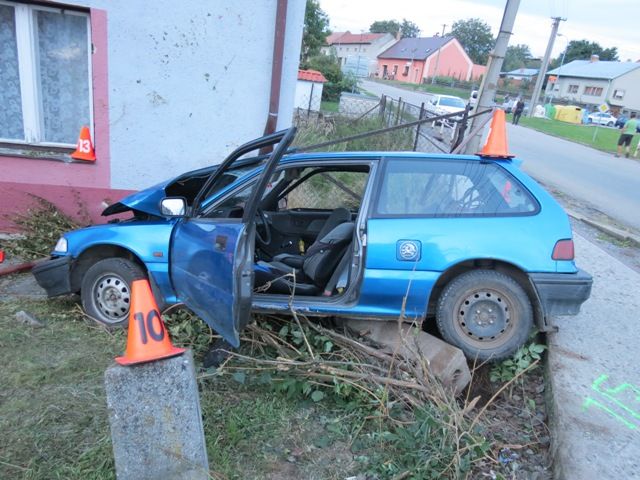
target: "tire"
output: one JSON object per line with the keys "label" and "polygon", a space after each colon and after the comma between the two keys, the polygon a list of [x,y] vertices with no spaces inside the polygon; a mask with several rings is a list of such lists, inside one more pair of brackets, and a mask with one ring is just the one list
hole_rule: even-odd
{"label": "tire", "polygon": [[526,292],[514,279],[502,273],[491,270],[475,270],[463,274],[453,279],[444,289],[438,301],[436,313],[437,326],[445,341],[460,348],[470,360],[476,359],[482,361],[489,360],[496,361],[513,355],[527,340],[533,325],[533,310]]}
{"label": "tire", "polygon": [[129,260],[122,258],[108,258],[97,262],[89,268],[82,279],[81,288],[81,299],[83,308],[88,315],[98,322],[109,327],[118,327],[127,326],[131,296],[131,284],[135,279],[147,278],[141,267]]}
{"label": "tire", "polygon": [[612,122],[608,122],[607,125],[609,127],[613,127],[614,125],[614,123]]}

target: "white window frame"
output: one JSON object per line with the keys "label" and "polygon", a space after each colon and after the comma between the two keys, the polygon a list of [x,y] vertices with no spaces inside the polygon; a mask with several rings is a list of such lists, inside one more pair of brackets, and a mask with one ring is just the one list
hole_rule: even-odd
{"label": "white window frame", "polygon": [[91,27],[90,16],[87,12],[58,8],[47,7],[39,5],[25,4],[0,0],[0,5],[6,5],[14,8],[18,66],[20,80],[21,104],[23,120],[24,140],[0,138],[0,142],[14,144],[59,147],[75,147],[75,143],[48,142],[43,140],[44,132],[44,114],[42,110],[41,91],[38,52],[38,34],[35,16],[36,11],[45,11],[85,17],[87,24],[87,37],[88,67],[87,72],[89,95],[89,126],[92,137],[94,136],[93,125],[94,116],[93,107],[92,58]]}

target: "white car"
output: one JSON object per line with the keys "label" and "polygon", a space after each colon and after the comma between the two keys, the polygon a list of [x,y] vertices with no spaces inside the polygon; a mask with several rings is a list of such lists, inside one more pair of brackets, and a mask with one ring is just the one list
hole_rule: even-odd
{"label": "white car", "polygon": [[596,112],[588,115],[587,119],[587,123],[592,124],[597,124],[613,127],[618,119],[609,113],[604,113]]}
{"label": "white car", "polygon": [[[464,112],[466,105],[465,101],[459,97],[447,95],[433,95],[431,99],[426,105],[426,110],[437,116],[460,112],[460,113]],[[458,120],[462,117],[453,117],[453,119]]]}

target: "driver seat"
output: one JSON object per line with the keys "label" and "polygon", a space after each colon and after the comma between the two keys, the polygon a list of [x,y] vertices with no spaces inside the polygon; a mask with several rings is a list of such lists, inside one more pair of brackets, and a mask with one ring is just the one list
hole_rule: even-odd
{"label": "driver seat", "polygon": [[[352,242],[355,226],[355,222],[345,222],[336,226],[311,246],[303,258],[303,264],[299,269],[276,260],[269,262],[259,261],[255,268],[255,281],[256,289],[261,292],[287,294],[316,295],[322,292],[339,264],[347,252],[349,246]],[[295,274],[295,286],[293,277],[289,274]]]}
{"label": "driver seat", "polygon": [[[315,241],[307,250],[306,255],[317,245],[320,240],[324,237],[332,230],[339,225],[346,222],[350,222],[352,218],[351,213],[347,208],[341,207],[333,210],[322,226]],[[303,255],[284,253],[273,256],[273,261],[280,262],[292,267],[298,268],[298,269],[303,267],[305,256]]]}

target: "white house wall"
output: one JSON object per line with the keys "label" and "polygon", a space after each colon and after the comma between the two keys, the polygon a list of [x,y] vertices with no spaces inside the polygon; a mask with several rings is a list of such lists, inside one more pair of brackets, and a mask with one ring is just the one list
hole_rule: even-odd
{"label": "white house wall", "polygon": [[[613,105],[621,106],[624,110],[629,111],[640,112],[640,68],[639,68],[619,77],[613,81],[613,83],[610,94],[610,100]],[[613,96],[615,90],[617,89],[626,91],[622,99],[614,99]]]}
{"label": "white house wall", "polygon": [[321,83],[299,80],[298,79],[296,89],[294,107],[299,109],[306,110],[310,108],[313,111],[319,111],[320,109],[323,84]]}
{"label": "white house wall", "polygon": [[[111,189],[136,189],[148,186],[179,173],[219,162],[235,147],[263,133],[268,114],[277,0],[237,0],[233,2],[183,2],[157,0],[152,3],[120,0],[90,0],[80,4],[107,11],[108,47],[110,148],[111,152]],[[304,0],[289,0],[278,128],[286,127],[291,123],[305,6]]]}

